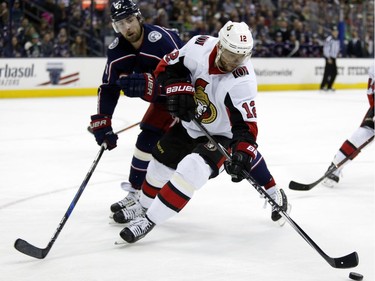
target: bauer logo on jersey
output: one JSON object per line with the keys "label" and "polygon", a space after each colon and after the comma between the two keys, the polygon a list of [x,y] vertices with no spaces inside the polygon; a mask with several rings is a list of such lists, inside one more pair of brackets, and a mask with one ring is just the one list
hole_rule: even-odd
{"label": "bauer logo on jersey", "polygon": [[110,44],[108,48],[110,49],[114,49],[119,43],[119,39],[117,36],[111,44]]}
{"label": "bauer logo on jersey", "polygon": [[156,31],[151,31],[153,32],[150,32],[148,36],[148,40],[153,43],[157,41],[162,38],[162,34],[160,32]]}
{"label": "bauer logo on jersey", "polygon": [[205,91],[206,88],[209,83],[204,80],[200,78],[196,80],[195,85],[195,97],[197,104],[197,116],[201,121],[204,124],[208,124],[213,122],[217,117],[217,110],[213,104],[210,101],[206,92]]}

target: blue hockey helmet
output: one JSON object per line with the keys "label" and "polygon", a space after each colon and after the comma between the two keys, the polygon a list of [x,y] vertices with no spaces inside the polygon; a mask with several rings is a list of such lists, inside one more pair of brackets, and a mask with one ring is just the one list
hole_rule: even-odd
{"label": "blue hockey helmet", "polygon": [[114,0],[111,5],[111,18],[112,22],[115,22],[126,18],[132,15],[136,15],[139,19],[141,17],[141,13],[137,5],[131,0]]}

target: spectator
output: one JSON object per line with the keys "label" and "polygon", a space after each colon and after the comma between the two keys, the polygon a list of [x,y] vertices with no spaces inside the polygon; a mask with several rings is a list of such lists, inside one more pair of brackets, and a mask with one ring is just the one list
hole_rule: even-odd
{"label": "spectator", "polygon": [[28,39],[26,36],[26,34],[28,34],[30,29],[32,26],[30,23],[28,18],[26,17],[25,17],[21,20],[21,24],[17,31],[16,31],[19,42],[24,45]]}
{"label": "spectator", "polygon": [[80,34],[75,35],[75,39],[71,47],[71,55],[74,57],[86,57],[87,55],[87,46],[85,38]]}
{"label": "spectator", "polygon": [[38,33],[34,33],[31,35],[31,39],[25,43],[24,48],[26,52],[26,56],[29,57],[37,58],[38,57],[42,57],[42,52],[41,43],[39,39],[39,35]]}
{"label": "spectator", "polygon": [[286,53],[286,51],[284,45],[282,34],[281,32],[277,32],[276,35],[276,39],[274,43],[270,46],[271,51],[271,55],[274,57],[285,57]]}
{"label": "spectator", "polygon": [[272,44],[273,43],[269,40],[268,39],[266,33],[260,33],[258,37],[259,37],[259,39],[255,45],[255,49],[252,56],[255,57],[269,57],[271,56],[270,47]]}
{"label": "spectator", "polygon": [[1,29],[8,24],[9,20],[9,12],[8,3],[6,1],[2,1],[4,2],[0,3],[0,27]]}
{"label": "spectator", "polygon": [[80,4],[81,1],[77,1],[77,2],[70,5],[69,8],[69,18],[70,22],[73,22],[75,26],[79,29],[81,29],[85,20],[86,17],[89,17],[90,13],[89,15],[86,10],[83,10],[81,5]]}
{"label": "spectator", "polygon": [[49,24],[47,19],[43,18],[42,18],[40,22],[39,29],[40,30],[38,30],[42,37],[44,36],[44,34],[48,33],[52,31],[53,31],[52,25]]}
{"label": "spectator", "polygon": [[276,30],[276,36],[279,32],[280,33],[282,37],[281,40],[283,42],[287,42],[285,41],[289,40],[290,34],[290,32],[288,28],[288,22],[286,18],[280,17],[278,20],[278,28]]}
{"label": "spectator", "polygon": [[25,57],[25,52],[24,48],[19,42],[17,36],[13,35],[11,41],[5,46],[4,51],[4,57],[14,58]]}
{"label": "spectator", "polygon": [[265,17],[261,16],[259,16],[257,21],[256,28],[255,37],[258,37],[260,33],[261,34],[268,34],[269,32],[269,30],[265,23]]}
{"label": "spectator", "polygon": [[24,18],[24,13],[20,6],[20,2],[19,0],[15,0],[13,5],[11,13],[12,13],[12,18],[14,27],[18,28],[20,26],[23,16]]}
{"label": "spectator", "polygon": [[41,42],[42,56],[45,57],[52,57],[54,53],[53,33],[52,31],[51,31],[49,32],[45,32],[43,35],[42,41]]}
{"label": "spectator", "polygon": [[57,39],[54,45],[54,49],[53,56],[56,57],[69,57],[71,56],[70,51],[70,46],[66,29],[65,28],[61,28],[58,34]]}
{"label": "spectator", "polygon": [[230,0],[225,0],[223,4],[222,3],[222,7],[223,11],[224,11],[229,14],[236,9],[236,7],[234,1]]}
{"label": "spectator", "polygon": [[193,6],[192,9],[191,21],[192,23],[201,22],[203,21],[203,18],[197,6]]}
{"label": "spectator", "polygon": [[290,38],[285,45],[285,51],[286,57],[299,57],[299,52],[300,44],[299,40],[297,40],[296,34],[293,30],[290,34]]}
{"label": "spectator", "polygon": [[361,41],[358,37],[358,34],[356,30],[353,30],[352,33],[351,39],[348,43],[347,48],[347,54],[346,52],[347,57],[355,57],[359,58],[363,57],[363,45]]}
{"label": "spectator", "polygon": [[312,44],[306,40],[306,38],[304,34],[301,34],[300,39],[299,57],[301,57],[306,58],[311,56],[311,50]]}
{"label": "spectator", "polygon": [[169,18],[167,13],[164,7],[162,5],[157,11],[157,13],[154,19],[154,24],[157,25],[165,27],[169,27]]}
{"label": "spectator", "polygon": [[323,53],[323,48],[322,43],[319,39],[317,34],[315,32],[312,37],[311,48],[310,53],[310,57],[316,57],[314,58],[322,57]]}

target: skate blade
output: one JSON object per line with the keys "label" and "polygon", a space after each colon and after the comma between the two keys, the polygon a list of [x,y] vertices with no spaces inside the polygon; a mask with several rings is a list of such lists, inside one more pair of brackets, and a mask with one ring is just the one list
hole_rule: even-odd
{"label": "skate blade", "polygon": [[114,244],[114,245],[119,246],[129,245],[129,243],[121,239],[122,240],[119,239],[115,241]]}

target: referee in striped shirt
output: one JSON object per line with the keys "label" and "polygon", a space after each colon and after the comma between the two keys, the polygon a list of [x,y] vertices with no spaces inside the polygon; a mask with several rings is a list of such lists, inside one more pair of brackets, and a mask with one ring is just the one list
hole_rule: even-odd
{"label": "referee in striped shirt", "polygon": [[333,27],[331,31],[331,35],[327,37],[324,42],[323,49],[323,54],[325,58],[325,67],[324,72],[323,79],[320,86],[320,90],[325,90],[325,91],[329,90],[334,91],[332,87],[333,84],[337,75],[337,71],[336,58],[338,57],[340,50],[340,42],[338,38],[338,32],[337,27]]}

